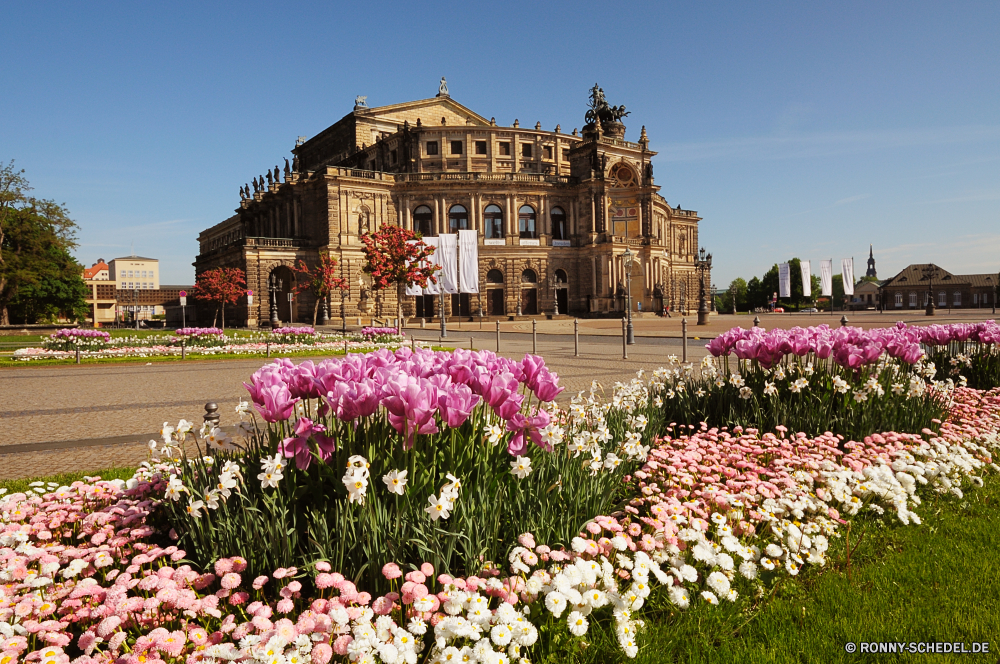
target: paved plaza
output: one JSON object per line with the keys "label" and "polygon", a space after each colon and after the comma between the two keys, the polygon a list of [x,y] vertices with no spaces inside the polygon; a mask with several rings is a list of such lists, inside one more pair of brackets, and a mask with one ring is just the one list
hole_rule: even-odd
{"label": "paved plaza", "polygon": [[[268,360],[259,358],[243,360],[210,360],[98,365],[26,366],[0,370],[0,394],[5,395],[0,410],[0,479],[30,477],[135,464],[145,459],[148,439],[158,438],[161,425],[184,418],[201,424],[206,401],[218,402],[223,426],[235,424],[235,404],[248,395],[241,383]],[[573,319],[537,320],[536,348],[567,388],[560,401],[588,387],[594,379],[609,389],[615,381],[630,379],[639,368],[649,371],[665,364],[670,355],[682,356],[681,318],[635,318],[636,344],[628,347],[628,360],[622,359],[621,321],[612,319],[580,320],[580,357],[574,357]],[[969,311],[949,316],[945,311],[932,320],[917,314],[847,313],[850,322],[867,328],[890,325],[901,319],[914,323],[968,322],[990,318],[988,309],[981,316]],[[446,346],[496,350],[495,322],[449,324]],[[688,360],[697,361],[705,355],[705,340],[735,325],[752,326],[753,316],[713,316],[710,325],[698,327],[688,318]],[[502,322],[500,354],[517,359],[533,350],[532,321]],[[839,325],[840,312],[833,316],[814,314],[760,314],[761,325],[768,328],[826,324]],[[439,327],[431,325],[406,330],[410,338],[438,343]]]}

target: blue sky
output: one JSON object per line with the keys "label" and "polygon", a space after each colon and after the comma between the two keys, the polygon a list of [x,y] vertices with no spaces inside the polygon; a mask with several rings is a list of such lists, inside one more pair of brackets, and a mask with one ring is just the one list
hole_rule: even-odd
{"label": "blue sky", "polygon": [[854,256],[862,274],[869,243],[874,243],[880,277],[890,276],[909,263],[932,261],[958,273],[1000,271],[1000,10],[998,2],[676,3],[347,3],[66,3],[32,2],[6,5],[0,31],[0,159],[25,168],[37,195],[65,202],[81,227],[78,259],[84,263],[135,253],[161,259],[163,283],[191,283],[199,231],[233,214],[241,184],[287,157],[298,135],[313,136],[351,110],[355,95],[367,95],[370,106],[433,97],[440,77],[446,75],[453,98],[501,124],[582,127],[588,89],[598,81],[612,103],[628,106],[628,138],[635,140],[644,124],[655,151],[655,176],[668,202],[701,212],[701,243],[715,255],[715,284],[761,274],[774,263],[794,256],[814,260]]}

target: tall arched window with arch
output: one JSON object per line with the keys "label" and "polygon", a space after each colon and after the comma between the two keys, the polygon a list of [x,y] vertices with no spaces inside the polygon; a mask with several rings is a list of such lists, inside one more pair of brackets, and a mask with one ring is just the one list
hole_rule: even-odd
{"label": "tall arched window with arch", "polygon": [[433,214],[429,206],[421,205],[414,210],[412,215],[413,219],[413,230],[423,236],[434,236],[433,221]]}
{"label": "tall arched window with arch", "polygon": [[463,205],[453,205],[449,211],[449,228],[451,233],[455,233],[459,230],[464,230],[469,228],[468,211]]}
{"label": "tall arched window with arch", "polygon": [[529,205],[524,205],[520,207],[518,214],[519,228],[519,237],[525,239],[533,239],[537,238],[536,225],[536,213],[533,207]]}
{"label": "tall arched window with arch", "polygon": [[553,240],[568,240],[568,230],[566,226],[566,215],[563,209],[557,206],[552,208],[550,215]]}
{"label": "tall arched window with arch", "polygon": [[503,212],[501,208],[494,204],[490,204],[484,210],[483,216],[484,220],[484,235],[486,239],[500,239],[504,237],[504,225]]}

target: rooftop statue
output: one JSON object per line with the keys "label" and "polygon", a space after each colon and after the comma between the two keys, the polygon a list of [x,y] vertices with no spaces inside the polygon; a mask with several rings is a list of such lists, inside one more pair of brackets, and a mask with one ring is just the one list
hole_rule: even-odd
{"label": "rooftop statue", "polygon": [[625,110],[625,105],[619,106],[609,106],[602,89],[596,83],[590,92],[590,107],[585,116],[586,121],[591,124],[610,122],[619,122],[630,113]]}

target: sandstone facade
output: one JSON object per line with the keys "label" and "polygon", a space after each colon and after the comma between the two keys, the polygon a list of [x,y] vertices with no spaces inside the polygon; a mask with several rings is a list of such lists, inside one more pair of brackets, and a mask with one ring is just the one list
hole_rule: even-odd
{"label": "sandstone facade", "polygon": [[[630,285],[635,310],[698,309],[699,283],[694,261],[698,245],[698,213],[669,205],[655,183],[645,126],[638,142],[626,141],[622,122],[589,122],[581,132],[519,127],[502,127],[442,94],[434,98],[375,108],[359,103],[352,112],[316,136],[295,146],[292,166],[286,162],[283,182],[277,167],[245,190],[234,216],[200,233],[196,272],[224,265],[243,268],[254,302],[226,315],[264,325],[271,318],[268,279],[273,274],[283,282],[273,301],[280,321],[311,322],[314,301],[309,294],[298,294],[290,307],[287,296],[297,280],[291,267],[301,260],[312,267],[323,252],[337,259],[351,290],[327,303],[330,317],[395,314],[395,292],[373,293],[366,287],[361,235],[385,224],[396,224],[431,236],[467,228],[479,231],[479,294],[445,297],[445,315],[484,316],[539,315],[552,312],[558,300],[559,314],[596,315],[623,310],[626,273],[621,254],[628,248],[635,256]],[[404,316],[434,317],[441,305],[431,297],[404,297]]]}

